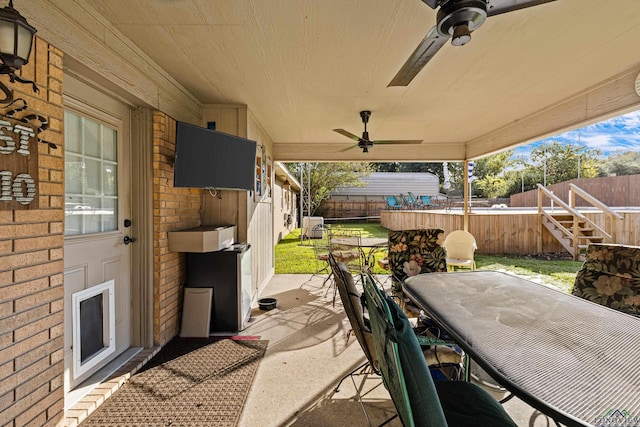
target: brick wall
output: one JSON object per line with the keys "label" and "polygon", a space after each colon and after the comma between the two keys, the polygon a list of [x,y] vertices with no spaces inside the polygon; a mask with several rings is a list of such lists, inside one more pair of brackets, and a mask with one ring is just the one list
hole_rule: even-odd
{"label": "brick wall", "polygon": [[[40,208],[31,210],[0,210],[0,424],[4,426],[40,425],[56,425],[63,417],[63,281],[64,165],[62,89],[62,52],[36,37],[30,61],[20,73],[24,78],[35,80],[41,92],[33,93],[30,85],[9,82],[5,75],[0,78],[14,93],[14,98],[23,97],[28,103],[28,113],[36,113],[48,118],[49,128],[40,136],[58,145],[57,149],[50,148],[45,144],[37,144],[39,185],[37,192]],[[0,171],[3,160],[0,155]],[[3,114],[8,109],[1,107]]]}
{"label": "brick wall", "polygon": [[200,225],[200,212],[202,191],[197,189],[173,188],[173,160],[175,152],[176,121],[161,112],[155,112],[153,121],[154,125],[153,134],[154,152],[153,156],[154,236],[154,342],[158,345],[163,345],[179,333],[182,304],[183,289],[186,278],[186,258],[184,253],[170,252],[168,248],[168,232]]}

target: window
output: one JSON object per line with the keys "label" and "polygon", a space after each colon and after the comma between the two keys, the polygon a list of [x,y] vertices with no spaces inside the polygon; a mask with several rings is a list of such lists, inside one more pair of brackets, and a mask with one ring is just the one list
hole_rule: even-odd
{"label": "window", "polygon": [[97,233],[118,230],[118,188],[117,131],[94,120],[66,111],[65,118],[65,235],[76,235]]}

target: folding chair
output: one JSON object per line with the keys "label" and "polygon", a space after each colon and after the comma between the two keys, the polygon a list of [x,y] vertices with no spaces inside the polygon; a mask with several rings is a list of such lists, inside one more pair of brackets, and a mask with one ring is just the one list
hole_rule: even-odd
{"label": "folding chair", "polygon": [[364,266],[364,253],[361,247],[361,234],[360,230],[338,228],[334,227],[329,231],[329,242],[330,250],[336,260],[345,264],[350,272],[354,274],[360,274]]}
{"label": "folding chair", "polygon": [[350,377],[356,391],[356,397],[361,405],[369,426],[371,424],[360,394],[361,387],[357,386],[353,375],[359,375],[380,374],[377,365],[377,361],[373,339],[368,320],[364,318],[363,307],[361,301],[361,294],[357,291],[353,277],[344,264],[338,262],[332,254],[329,254],[329,263],[333,272],[335,284],[341,299],[346,314],[351,326],[351,331],[355,335],[358,342],[366,357],[366,361],[341,378],[334,390],[337,393],[341,384],[348,377]]}
{"label": "folding chair", "polygon": [[380,370],[385,386],[390,394],[403,426],[438,427],[454,426],[459,427],[473,426],[479,427],[517,426],[498,402],[479,386],[465,381],[433,381],[417,339],[406,316],[395,302],[375,286],[371,280],[364,280],[364,292]]}
{"label": "folding chair", "polygon": [[388,196],[387,198],[386,196],[387,203],[387,207],[394,210],[401,209],[402,209],[402,205],[400,204],[395,196]]}

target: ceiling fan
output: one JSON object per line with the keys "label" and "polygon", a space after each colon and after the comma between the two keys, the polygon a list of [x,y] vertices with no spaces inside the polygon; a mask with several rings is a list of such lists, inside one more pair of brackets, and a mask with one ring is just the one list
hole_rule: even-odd
{"label": "ceiling fan", "polygon": [[439,8],[437,13],[436,24],[430,30],[392,80],[388,86],[407,86],[420,71],[451,37],[451,44],[455,46],[463,46],[471,40],[471,33],[481,26],[488,17],[551,2],[556,0],[421,0],[433,9]]}
{"label": "ceiling fan", "polygon": [[367,153],[369,149],[375,144],[418,144],[422,143],[422,140],[402,140],[370,141],[367,129],[367,124],[371,115],[371,111],[366,110],[359,112],[364,125],[364,130],[361,138],[343,129],[334,129],[332,130],[343,135],[357,142],[358,143],[340,151],[346,151],[357,147],[362,149],[362,153]]}

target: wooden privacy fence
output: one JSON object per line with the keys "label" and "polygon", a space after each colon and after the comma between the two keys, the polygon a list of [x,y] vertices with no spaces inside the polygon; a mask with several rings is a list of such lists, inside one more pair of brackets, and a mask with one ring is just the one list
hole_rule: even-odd
{"label": "wooden privacy fence", "polygon": [[326,218],[360,218],[379,217],[381,211],[387,208],[387,204],[386,201],[360,201],[338,200],[325,200],[315,214],[318,216],[322,216]]}
{"label": "wooden privacy fence", "polygon": [[[477,252],[483,254],[513,254],[536,253],[538,249],[538,215],[535,209],[525,210],[512,208],[498,211],[489,209],[474,211],[469,216],[469,224],[468,231],[473,234],[476,239],[478,247]],[[404,230],[434,228],[439,228],[445,230],[445,234],[455,230],[464,229],[464,216],[462,212],[454,210],[448,213],[444,211],[388,211],[381,211],[380,223],[384,227],[391,230]],[[614,242],[619,244],[640,245],[640,210],[634,211],[619,211],[623,219],[615,222],[612,232]],[[565,252],[564,248],[548,230],[544,229],[542,233],[542,252]],[[603,213],[594,211],[589,212],[585,210],[584,215],[603,227],[606,220]]]}
{"label": "wooden privacy fence", "polygon": [[[569,200],[568,196],[570,188],[570,184],[574,184],[587,192],[600,201],[609,206],[616,207],[640,206],[640,175],[628,175],[626,176],[619,176],[595,178],[575,179],[560,183],[546,186],[546,187],[562,200]],[[537,189],[510,196],[510,207],[533,207],[537,206]],[[576,206],[589,206],[589,204],[583,200],[578,200]],[[546,198],[544,199],[545,206],[550,206],[550,200]]]}

